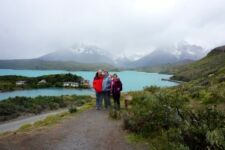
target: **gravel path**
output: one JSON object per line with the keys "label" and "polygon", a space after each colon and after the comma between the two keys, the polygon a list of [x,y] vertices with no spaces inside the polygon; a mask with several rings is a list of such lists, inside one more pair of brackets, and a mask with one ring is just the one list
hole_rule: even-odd
{"label": "gravel path", "polygon": [[71,117],[73,118],[66,119],[62,122],[51,128],[44,129],[33,131],[32,133],[11,135],[11,136],[0,138],[0,149],[3,150],[38,150],[118,150],[147,149],[146,145],[140,145],[127,143],[124,137],[124,133],[121,127],[121,122],[112,120],[108,118],[108,112],[104,111],[99,111],[92,109]]}
{"label": "gravel path", "polygon": [[47,116],[52,115],[53,115],[67,111],[69,110],[67,109],[61,109],[61,110],[50,112],[42,114],[29,117],[23,119],[15,120],[3,123],[0,124],[0,133],[8,131],[14,131],[20,128],[22,125],[30,123],[28,124],[31,124],[39,120],[42,120],[46,118]]}

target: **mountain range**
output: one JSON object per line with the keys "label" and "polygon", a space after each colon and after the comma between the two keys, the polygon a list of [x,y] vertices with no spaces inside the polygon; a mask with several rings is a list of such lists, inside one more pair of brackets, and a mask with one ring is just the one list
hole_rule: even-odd
{"label": "mountain range", "polygon": [[138,68],[139,67],[153,67],[157,66],[174,64],[179,63],[195,61],[202,58],[203,57],[207,54],[206,49],[205,51],[202,47],[195,45],[191,45],[186,42],[180,42],[176,46],[168,48],[159,48],[155,50],[151,53],[133,62],[131,66],[134,67]]}
{"label": "mountain range", "polygon": [[191,45],[188,43],[183,41],[179,43],[175,46],[171,48],[159,48],[137,60],[133,60],[125,56],[119,57],[115,59],[116,58],[113,58],[112,54],[108,53],[104,50],[95,46],[87,46],[83,45],[64,50],[59,50],[45,55],[38,58],[38,59],[48,61],[74,61],[80,63],[104,63],[113,65],[117,67],[128,68],[134,68],[152,66],[156,66],[168,64],[172,64],[189,60],[190,61],[194,61],[199,59],[205,56],[206,54],[205,50],[201,47],[196,45]]}
{"label": "mountain range", "polygon": [[34,59],[12,60],[0,60],[1,64],[0,63],[0,68],[17,69],[55,69],[78,70],[91,70],[98,69],[102,67],[106,68],[110,70],[115,70],[115,68],[126,69],[133,69],[154,67],[171,65],[176,64],[185,64],[200,59],[206,55],[206,51],[201,47],[196,45],[192,45],[186,42],[179,42],[176,46],[168,48],[158,48],[152,52],[136,60],[121,55],[121,56],[116,58],[111,54],[105,50],[95,46],[79,45],[73,46],[72,48],[60,50],[55,51]]}
{"label": "mountain range", "polygon": [[110,58],[110,54],[109,54],[105,51],[95,46],[89,46],[82,45],[78,46],[63,50],[58,50],[40,57],[37,59],[48,61],[73,61],[81,63],[100,63],[113,64],[113,60]]}
{"label": "mountain range", "polygon": [[0,69],[21,69],[40,70],[59,70],[78,71],[95,71],[99,69],[104,69],[108,70],[117,71],[118,69],[111,65],[102,63],[100,64],[95,63],[89,64],[83,63],[79,63],[72,61],[49,61],[37,59],[18,59],[16,60],[0,60]]}

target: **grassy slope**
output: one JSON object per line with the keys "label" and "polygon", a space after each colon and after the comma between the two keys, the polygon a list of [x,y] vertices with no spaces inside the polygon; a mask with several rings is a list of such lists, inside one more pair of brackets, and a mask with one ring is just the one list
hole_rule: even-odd
{"label": "grassy slope", "polygon": [[219,77],[221,77],[225,75],[225,52],[222,51],[214,53],[217,49],[218,48],[214,48],[207,56],[200,60],[190,64],[181,66],[180,67],[176,67],[171,71],[176,75],[172,78],[174,79],[190,81],[190,80],[194,80],[202,78],[206,78],[209,76],[215,75]]}
{"label": "grassy slope", "polygon": [[223,47],[218,47],[214,49],[204,58],[198,61],[191,64],[185,65],[181,67],[177,67],[176,70],[174,68],[173,73],[175,74],[172,78],[172,79],[179,80],[190,81],[189,82],[183,85],[181,89],[190,93],[192,99],[194,99],[202,102],[206,104],[221,104],[223,109],[225,106],[225,88],[224,90],[225,84],[225,46]]}
{"label": "grassy slope", "polygon": [[153,72],[164,73],[169,74],[173,73],[174,69],[184,65],[189,64],[195,61],[191,60],[183,60],[185,61],[181,61],[173,64],[168,64],[160,65],[149,67],[136,68],[136,70],[147,72]]}

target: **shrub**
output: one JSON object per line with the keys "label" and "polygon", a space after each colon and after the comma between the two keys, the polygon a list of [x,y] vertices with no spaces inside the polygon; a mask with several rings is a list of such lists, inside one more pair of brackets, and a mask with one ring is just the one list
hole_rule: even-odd
{"label": "shrub", "polygon": [[69,108],[69,112],[72,113],[73,113],[77,112],[77,108],[73,106]]}
{"label": "shrub", "polygon": [[[154,138],[150,141],[150,145],[151,149],[156,150],[188,150],[190,149],[186,146],[178,142],[177,141],[176,143],[177,139],[174,139],[176,140],[175,142],[173,137],[175,136],[179,136],[177,137],[182,138],[179,133],[176,133],[177,132],[176,129],[171,129],[167,131],[162,131],[162,133]],[[171,137],[172,135],[172,139]],[[175,134],[174,132],[175,131]]]}
{"label": "shrub", "polygon": [[144,91],[147,91],[153,93],[153,94],[160,90],[160,87],[154,86],[149,86],[151,87],[146,87],[145,86]]}
{"label": "shrub", "polygon": [[133,102],[134,100],[133,105],[129,114],[129,119],[131,124],[125,126],[131,126],[130,130],[143,134],[144,136],[150,134],[148,133],[157,132],[163,128],[166,129],[170,127],[176,127],[179,123],[181,121],[181,117],[179,115],[180,112],[183,104],[185,101],[181,100],[178,95],[172,96],[174,95],[167,94],[169,95],[164,95],[160,93],[156,95],[155,96],[149,95],[137,97],[134,97]]}
{"label": "shrub", "polygon": [[149,143],[153,149],[192,149],[196,150],[215,149],[224,149],[225,129],[225,114],[214,107],[215,106],[204,107],[198,110],[194,110],[188,105],[188,101],[186,96],[176,92],[166,91],[168,92],[162,91],[152,95],[143,92],[139,95],[133,96],[133,100],[132,107],[127,111],[123,117],[124,128],[130,131],[143,136],[150,139]]}

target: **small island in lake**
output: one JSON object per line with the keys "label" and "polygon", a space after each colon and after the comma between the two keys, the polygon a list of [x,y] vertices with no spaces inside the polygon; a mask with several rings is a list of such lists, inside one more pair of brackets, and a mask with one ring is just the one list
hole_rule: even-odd
{"label": "small island in lake", "polygon": [[86,80],[80,76],[74,75],[70,73],[66,74],[61,74],[47,75],[36,77],[27,77],[23,76],[11,75],[0,76],[0,92],[10,91],[17,90],[29,89],[44,88],[50,88],[54,87],[61,88],[80,88],[78,89],[90,88],[89,80]]}

